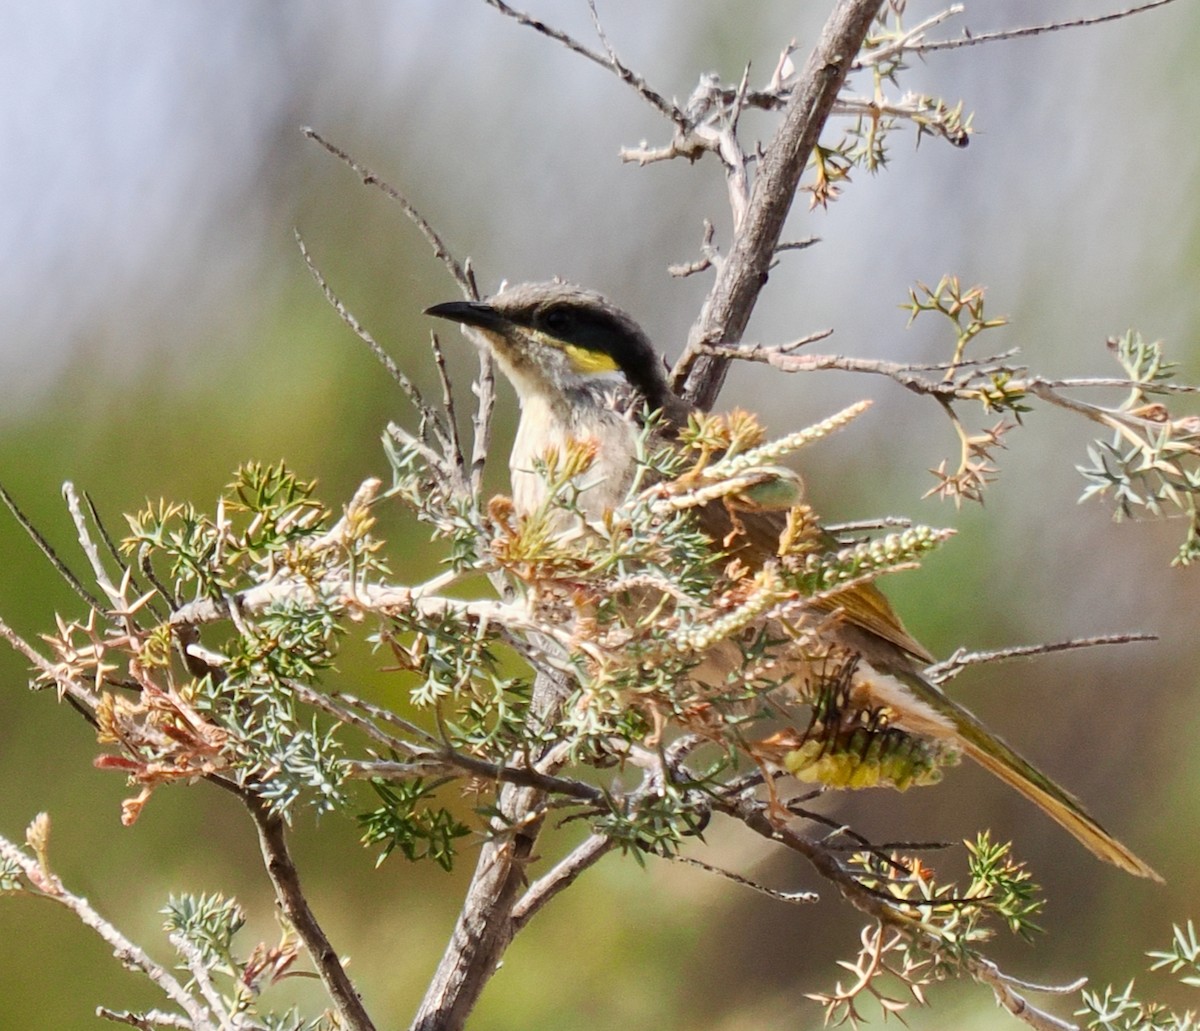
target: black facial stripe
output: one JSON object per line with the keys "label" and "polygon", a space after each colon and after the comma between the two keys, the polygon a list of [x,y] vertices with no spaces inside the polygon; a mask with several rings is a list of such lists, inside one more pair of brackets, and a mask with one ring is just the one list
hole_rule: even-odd
{"label": "black facial stripe", "polygon": [[658,365],[658,356],[637,328],[614,313],[558,303],[530,312],[521,321],[566,343],[594,352],[610,356],[633,386],[641,393],[653,408],[662,405],[666,386]]}

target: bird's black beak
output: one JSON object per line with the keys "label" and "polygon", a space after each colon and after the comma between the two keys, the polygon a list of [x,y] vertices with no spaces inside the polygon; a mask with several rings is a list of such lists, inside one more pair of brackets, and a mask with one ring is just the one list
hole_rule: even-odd
{"label": "bird's black beak", "polygon": [[434,305],[424,310],[424,314],[445,319],[465,325],[479,328],[497,330],[508,321],[491,306],[483,302],[461,301],[453,301]]}

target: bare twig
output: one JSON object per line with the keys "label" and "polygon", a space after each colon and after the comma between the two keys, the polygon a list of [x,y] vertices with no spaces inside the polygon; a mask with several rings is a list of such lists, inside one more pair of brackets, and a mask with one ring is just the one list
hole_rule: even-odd
{"label": "bare twig", "polygon": [[211,967],[199,949],[182,934],[177,931],[168,936],[170,942],[177,952],[184,960],[195,988],[207,1004],[217,1023],[223,1028],[229,1026],[231,1016],[228,1006],[213,982]]}
{"label": "bare twig", "polygon": [[836,537],[887,528],[908,528],[913,525],[912,520],[907,517],[886,516],[877,518],[824,524],[825,530]]}
{"label": "bare twig", "polygon": [[430,333],[430,344],[443,393],[443,408],[448,439],[448,448],[457,476],[458,481],[464,489],[466,485],[465,467],[466,460],[458,430],[452,385],[448,375],[445,357],[437,333]]}
{"label": "bare twig", "polygon": [[[908,851],[928,851],[944,849],[950,846],[944,842],[874,842],[844,823],[821,813],[804,808],[803,803],[811,800],[815,795],[811,794],[790,800],[784,805],[789,812],[805,820],[828,828],[830,832],[819,840],[819,846],[830,852],[870,852],[882,862],[900,871],[906,869],[891,856],[891,852],[901,849]],[[848,843],[840,844],[835,840],[842,837],[850,839]]]}
{"label": "bare twig", "polygon": [[[470,259],[458,262],[440,235],[403,194],[372,171],[354,160],[347,152],[324,138],[314,129],[306,127],[301,131],[358,174],[365,185],[374,185],[399,204],[406,215],[432,247],[435,255],[448,270],[464,295],[471,300],[478,300],[480,295]],[[472,450],[470,486],[473,498],[481,493],[483,471],[487,456],[495,394],[494,361],[489,350],[481,349],[479,353],[479,373],[474,389],[477,399],[476,411],[473,420],[474,441]]]}
{"label": "bare twig", "polygon": [[92,537],[82,510],[80,498],[73,483],[68,481],[63,484],[62,491],[67,502],[68,510],[76,528],[78,541],[92,568],[96,582],[108,597],[111,608],[117,612],[128,616],[123,583],[120,588],[112,581],[100,555],[99,550]]}
{"label": "bare twig", "polygon": [[716,149],[714,137],[707,137],[693,131],[678,134],[667,144],[655,147],[643,144],[633,147],[622,147],[619,153],[620,160],[644,166],[681,157],[694,162],[705,153]]}
{"label": "bare twig", "polygon": [[348,761],[345,765],[348,776],[363,778],[402,779],[444,771],[467,774],[496,782],[537,788],[549,795],[559,795],[597,805],[604,804],[605,796],[602,790],[574,779],[552,776],[524,766],[504,765],[490,762],[446,748],[425,751],[409,748],[414,754],[414,760],[407,762],[379,761]]}
{"label": "bare twig", "polygon": [[778,243],[775,249],[777,253],[790,250],[800,250],[807,249],[821,242],[821,237],[811,236],[800,240],[794,241],[786,241]]}
{"label": "bare twig", "polygon": [[59,557],[47,540],[25,515],[5,488],[0,485],[0,498],[17,521],[72,590],[91,608],[98,611],[102,608],[101,604],[64,562]]}
{"label": "bare twig", "polygon": [[786,106],[782,122],[758,166],[745,217],[689,337],[688,346],[673,371],[676,388],[687,399],[704,409],[711,408],[723,383],[730,359],[702,353],[701,347],[740,339],[766,279],[802,174],[847,73],[880,6],[879,0],[839,0],[809,57]]}
{"label": "bare twig", "polygon": [[[328,302],[340,319],[369,349],[395,383],[399,386],[418,413],[423,425],[434,427],[444,439],[439,414],[425,402],[418,388],[335,293],[313,260],[302,236],[298,230],[293,230],[294,237],[307,268]],[[425,457],[437,461],[439,468],[444,467],[439,457],[431,449]]]}
{"label": "bare twig", "polygon": [[745,99],[749,89],[749,65],[747,65],[735,93],[727,118],[722,118],[723,123],[716,133],[716,151],[725,167],[726,185],[735,237],[745,220],[751,197],[751,190],[748,172],[750,160],[738,141],[737,128],[740,116],[745,106]]}
{"label": "bare twig", "polygon": [[478,300],[478,293],[468,265],[460,263],[453,255],[441,237],[403,194],[372,171],[354,160],[347,152],[324,138],[321,134],[311,127],[302,127],[302,133],[340,160],[359,176],[364,184],[375,186],[397,203],[433,248],[435,255],[445,266],[468,299]]}
{"label": "bare twig", "polygon": [[1146,633],[1120,633],[1122,634],[1101,635],[1050,643],[1011,647],[993,650],[970,652],[960,649],[945,660],[925,670],[926,675],[938,683],[944,682],[956,676],[964,669],[972,665],[999,662],[1078,649],[1110,645],[1158,641],[1157,635]]}
{"label": "bare twig", "polygon": [[696,858],[682,855],[675,855],[670,857],[674,861],[700,869],[728,880],[779,901],[791,904],[814,903],[819,901],[820,897],[818,893],[810,891],[788,892],[770,888],[749,878],[707,863]]}
{"label": "bare twig", "polygon": [[993,989],[998,1003],[1012,1015],[1038,1031],[1078,1031],[1077,1025],[1060,1019],[1030,1004],[1028,1000],[1016,991],[1016,987],[1031,987],[1035,990],[1057,994],[1069,994],[1078,990],[1085,981],[1078,981],[1064,986],[1027,986],[1003,973],[993,962],[977,958],[969,963],[970,974],[977,980]]}
{"label": "bare twig", "polygon": [[1033,377],[1020,385],[1031,394],[1048,403],[1067,410],[1119,432],[1128,433],[1128,426],[1132,423],[1140,423],[1151,428],[1154,424],[1129,413],[1116,413],[1107,407],[1093,404],[1066,396],[1043,380]]}
{"label": "bare twig", "polygon": [[[832,852],[871,852],[879,858],[887,861],[892,865],[899,865],[887,854],[894,852],[907,853],[925,851],[942,851],[955,847],[957,843],[949,841],[908,841],[910,840],[872,842],[864,838],[863,841],[852,841],[840,844],[832,840],[836,835],[831,834],[822,840],[822,847]],[[838,831],[843,834],[852,835],[849,829],[843,826]],[[812,813],[804,813],[805,818],[812,818]]]}
{"label": "bare twig", "polygon": [[715,230],[713,224],[708,218],[703,221],[703,235],[700,249],[701,257],[693,262],[668,266],[669,274],[678,278],[682,278],[705,271],[720,264],[721,258],[719,253],[713,242]]}
{"label": "bare twig", "polygon": [[99,1005],[95,1011],[98,1017],[137,1028],[141,1031],[153,1031],[165,1027],[187,1029],[187,1031],[197,1031],[196,1026],[186,1018],[156,1010],[152,1010],[141,1013],[126,1011],[119,1012]]}
{"label": "bare twig", "polygon": [[388,720],[419,739],[427,741],[428,746],[422,746],[382,730],[376,723],[355,711],[353,706],[362,704],[351,696],[343,696],[337,693],[328,694],[318,691],[299,681],[288,680],[287,685],[301,701],[333,716],[340,721],[355,727],[382,746],[397,753],[410,754],[418,761],[428,758],[438,747],[438,739],[422,728],[394,714],[373,707],[372,717]]}
{"label": "bare twig", "polygon": [[555,28],[524,12],[518,10],[501,0],[484,0],[491,6],[504,15],[563,45],[573,52],[613,73],[661,113],[682,128],[686,127],[684,116],[677,106],[667,101],[661,94],[649,87],[645,80],[622,63],[609,44],[601,26],[593,4],[589,4],[594,26],[607,53],[602,54],[582,44],[567,33]]}
{"label": "bare twig", "polygon": [[236,790],[255,823],[266,870],[275,888],[277,900],[282,911],[303,942],[330,997],[345,1027],[351,1031],[374,1031],[375,1026],[366,1011],[336,952],[313,914],[301,885],[299,875],[287,844],[283,819],[271,811],[268,804],[249,791]]}
{"label": "bare twig", "polygon": [[[144,593],[142,587],[123,558],[115,541],[110,534],[98,508],[90,494],[85,490],[82,495],[93,523],[97,530],[111,559],[121,568],[123,575],[128,574],[130,587],[138,594]],[[149,605],[148,606],[160,622],[165,617],[158,613],[156,607]]]}
{"label": "bare twig", "polygon": [[[948,40],[914,42],[892,52],[892,56],[898,52],[921,54],[972,46],[990,42],[1034,36],[1046,33],[1106,23],[1122,19],[1167,5],[1175,0],[1151,0],[1149,2],[1106,14],[1064,21],[997,31],[978,35],[965,34],[960,38]],[[861,67],[878,59],[872,53],[855,67]]]}
{"label": "bare twig", "polygon": [[1162,394],[1193,394],[1200,393],[1200,386],[1184,383],[1175,383],[1159,381],[1152,383],[1137,382],[1123,377],[1075,377],[1063,379],[1046,379],[1039,377],[1031,381],[1040,388],[1048,390],[1094,388],[1119,388],[1128,390],[1139,389],[1147,393]]}
{"label": "bare twig", "polygon": [[490,348],[479,348],[479,373],[473,388],[476,398],[476,409],[472,419],[473,440],[471,462],[470,489],[473,497],[477,499],[483,495],[483,478],[490,446],[491,426],[496,394],[495,387],[495,363]]}
{"label": "bare twig", "polygon": [[780,345],[703,345],[697,349],[699,353],[716,356],[728,360],[741,360],[762,363],[784,372],[791,373],[822,371],[841,371],[882,375],[892,379],[909,389],[922,394],[953,395],[957,388],[956,384],[944,380],[930,381],[918,373],[956,367],[949,364],[927,365],[900,363],[883,360],[854,358],[836,354],[816,354],[798,355],[791,353],[804,345],[830,336],[833,330],[826,330]]}

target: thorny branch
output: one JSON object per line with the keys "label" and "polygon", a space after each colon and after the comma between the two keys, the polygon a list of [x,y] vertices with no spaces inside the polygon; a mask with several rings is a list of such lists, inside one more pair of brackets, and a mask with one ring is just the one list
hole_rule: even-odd
{"label": "thorny branch", "polygon": [[[107,607],[92,606],[85,629],[93,644],[77,655],[70,646],[63,652],[69,660],[53,664],[0,621],[0,633],[35,666],[44,682],[53,683],[61,695],[67,695],[90,720],[99,721],[103,734],[113,725],[112,710],[99,688],[107,671],[117,672],[104,658],[105,651],[122,641],[102,634],[98,626],[101,620],[119,627],[127,643],[134,648],[146,635],[137,621],[151,595],[129,599],[133,578],[125,566],[119,585],[110,578],[72,483],[65,484],[64,492],[82,550],[91,565],[94,578],[109,600]],[[236,786],[222,776],[209,775],[207,780],[235,794],[247,808],[257,825],[266,869],[275,886],[281,907],[305,944],[346,1027],[358,1031],[373,1031],[374,1027],[306,899],[285,838],[282,818],[251,790]],[[195,1030],[227,1026],[225,1018],[213,1023],[205,1012],[185,1004],[183,998],[190,998],[171,977],[155,967],[82,901],[66,892],[55,878],[46,873],[30,880],[42,893],[74,909],[83,921],[116,947],[118,956],[132,966],[140,967],[188,1012]],[[19,851],[0,839],[0,853],[30,873],[32,867]],[[95,665],[94,685],[74,674],[72,660]],[[60,620],[60,645],[65,646],[71,634]],[[211,1007],[220,1013],[214,991],[204,993]],[[181,940],[177,945],[185,954],[189,945]],[[197,766],[192,776],[203,771]]]}
{"label": "thorny branch", "polygon": [[[836,886],[846,900],[868,916],[918,939],[925,939],[929,949],[936,953],[944,944],[910,915],[896,905],[896,900],[886,898],[868,889],[842,864],[837,855],[789,828],[778,826],[767,817],[765,804],[743,794],[717,807],[763,837],[781,844],[805,857],[821,876]],[[969,962],[970,975],[993,988],[999,1003],[1013,1015],[1038,1031],[1075,1031],[1074,1026],[1035,1006],[1016,990],[1022,987],[1033,987],[1041,991],[1063,993],[1075,990],[1077,985],[1054,987],[1026,986],[1004,974],[990,961],[974,959]]]}

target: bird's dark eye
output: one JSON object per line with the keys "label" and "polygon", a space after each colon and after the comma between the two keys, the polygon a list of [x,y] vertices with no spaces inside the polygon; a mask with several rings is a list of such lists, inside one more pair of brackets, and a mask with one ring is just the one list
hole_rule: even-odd
{"label": "bird's dark eye", "polygon": [[557,335],[561,335],[570,329],[573,323],[572,315],[565,309],[556,307],[548,310],[542,314],[542,321],[547,330]]}

